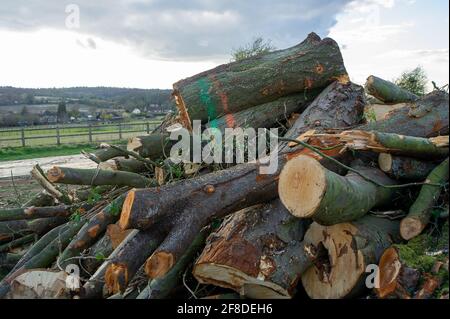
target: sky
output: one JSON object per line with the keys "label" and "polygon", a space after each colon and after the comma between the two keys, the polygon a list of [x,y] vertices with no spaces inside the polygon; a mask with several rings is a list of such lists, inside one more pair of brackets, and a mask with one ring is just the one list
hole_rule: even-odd
{"label": "sky", "polygon": [[232,50],[249,42],[259,36],[269,39],[279,50],[300,43],[312,30],[322,37],[331,37],[339,43],[350,78],[361,85],[371,73],[391,81],[403,71],[422,65],[430,79],[441,85],[449,83],[449,2],[445,0],[197,0],[184,1],[168,0],[74,0],[66,2],[59,0],[2,0],[0,7],[0,86],[37,87],[106,86],[148,88],[171,88],[174,82],[229,61]]}

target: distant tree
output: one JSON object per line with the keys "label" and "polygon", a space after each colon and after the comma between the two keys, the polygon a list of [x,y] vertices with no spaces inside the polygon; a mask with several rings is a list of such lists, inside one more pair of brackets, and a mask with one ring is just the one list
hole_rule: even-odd
{"label": "distant tree", "polygon": [[80,111],[78,106],[73,106],[69,112],[68,112],[70,117],[78,118],[80,115]]}
{"label": "distant tree", "polygon": [[236,49],[233,49],[232,54],[232,61],[239,61],[249,57],[261,55],[275,50],[277,48],[271,44],[271,40],[266,40],[261,37],[256,37],[252,42],[245,45]]}
{"label": "distant tree", "polygon": [[27,107],[25,106],[24,105],[20,113],[23,117],[24,116],[27,115],[29,112]]}
{"label": "distant tree", "polygon": [[63,123],[67,121],[68,117],[67,108],[66,110],[66,105],[65,101],[60,101],[62,102],[59,102],[57,110],[57,122],[59,123]]}
{"label": "distant tree", "polygon": [[27,105],[31,105],[35,103],[35,99],[33,95],[29,93],[27,94],[26,94],[25,98],[25,102]]}
{"label": "distant tree", "polygon": [[405,89],[419,96],[423,96],[426,92],[426,88],[428,80],[427,76],[424,70],[421,66],[419,66],[412,70],[405,71],[395,80],[395,84],[396,84],[400,87]]}

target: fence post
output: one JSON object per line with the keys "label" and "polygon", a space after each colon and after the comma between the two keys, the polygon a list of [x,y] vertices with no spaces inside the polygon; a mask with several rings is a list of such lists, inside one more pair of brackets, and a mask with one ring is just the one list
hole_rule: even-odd
{"label": "fence post", "polygon": [[119,140],[122,140],[122,127],[121,123],[118,123],[119,129]]}
{"label": "fence post", "polygon": [[57,144],[59,147],[61,143],[60,142],[60,129],[58,124],[56,127],[56,136]]}
{"label": "fence post", "polygon": [[146,130],[147,134],[150,134],[150,123],[148,122],[146,122]]}
{"label": "fence post", "polygon": [[21,127],[21,139],[22,147],[25,147],[25,138],[24,129],[25,128]]}
{"label": "fence post", "polygon": [[90,122],[88,125],[88,132],[89,138],[89,142],[92,143],[92,126]]}

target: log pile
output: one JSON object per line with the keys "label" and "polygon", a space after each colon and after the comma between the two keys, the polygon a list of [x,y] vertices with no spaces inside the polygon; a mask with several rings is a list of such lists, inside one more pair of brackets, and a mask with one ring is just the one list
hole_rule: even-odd
{"label": "log pile", "polygon": [[[0,267],[8,272],[0,282],[0,298],[109,298],[113,299],[200,298],[277,298],[432,298],[449,296],[443,288],[448,282],[448,156],[449,149],[448,93],[437,90],[419,97],[377,77],[369,77],[365,89],[349,80],[338,45],[331,38],[323,39],[312,33],[298,46],[223,65],[175,83],[173,94],[179,111],[150,134],[131,138],[126,147],[104,144],[95,152],[82,154],[99,165],[96,169],[54,167],[45,172],[37,165],[31,173],[43,188],[43,192],[21,207],[0,210]],[[222,134],[235,128],[279,129],[266,135],[267,140],[275,143],[268,153],[241,163],[237,151],[227,163],[176,163],[170,154],[179,141],[170,136],[180,131],[187,135],[190,148],[201,152],[207,143],[196,135],[195,120],[201,124],[200,129],[214,129]],[[376,121],[368,121],[363,113],[367,105],[366,93],[385,103],[404,103]],[[267,167],[268,158],[277,164],[271,172]],[[66,185],[79,185],[68,192]]]}

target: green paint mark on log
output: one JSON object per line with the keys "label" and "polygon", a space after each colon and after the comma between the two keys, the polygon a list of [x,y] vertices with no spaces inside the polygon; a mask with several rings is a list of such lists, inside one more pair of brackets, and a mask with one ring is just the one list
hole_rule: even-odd
{"label": "green paint mark on log", "polygon": [[[211,86],[211,82],[205,78],[200,78],[202,79],[198,80],[198,85],[200,89],[200,99],[206,108],[207,114],[209,119],[215,119],[217,116],[217,111],[216,106],[212,98],[209,93],[210,91]],[[212,124],[211,122],[211,127],[215,127],[213,122]]]}

